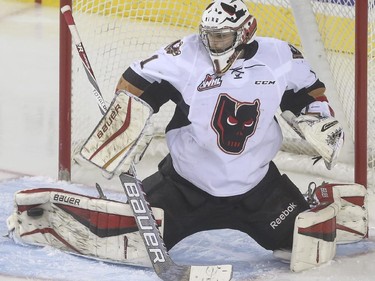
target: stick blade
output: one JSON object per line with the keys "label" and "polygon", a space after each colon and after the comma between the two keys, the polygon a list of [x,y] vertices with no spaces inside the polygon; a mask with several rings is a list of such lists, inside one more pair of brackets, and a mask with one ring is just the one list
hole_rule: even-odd
{"label": "stick blade", "polygon": [[208,280],[213,281],[227,281],[231,280],[232,276],[232,265],[214,265],[212,266],[191,266],[190,275],[189,281],[204,281]]}

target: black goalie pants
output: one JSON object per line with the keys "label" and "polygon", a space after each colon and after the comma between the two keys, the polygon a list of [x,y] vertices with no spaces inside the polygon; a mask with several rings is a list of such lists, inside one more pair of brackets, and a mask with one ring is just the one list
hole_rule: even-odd
{"label": "black goalie pants", "polygon": [[289,179],[286,175],[281,175],[275,164],[271,161],[269,170],[263,180],[255,187],[245,194],[229,197],[215,197],[201,190],[177,174],[173,167],[170,154],[158,164],[160,170],[143,181],[145,191],[151,206],[163,208],[165,214],[164,239],[166,245],[169,250],[177,243],[186,237],[199,231],[228,228],[238,230],[248,234],[259,244],[266,249],[292,248],[294,222],[297,215],[309,207],[300,191]]}

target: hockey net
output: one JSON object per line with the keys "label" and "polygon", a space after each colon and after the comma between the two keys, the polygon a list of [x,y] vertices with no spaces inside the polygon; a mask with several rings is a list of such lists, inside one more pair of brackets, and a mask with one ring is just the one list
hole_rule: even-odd
{"label": "hockey net", "polygon": [[[281,153],[277,156],[276,161],[281,169],[315,173],[345,181],[353,181],[353,148],[355,124],[354,98],[355,40],[355,11],[354,0],[245,0],[250,12],[257,18],[258,24],[257,35],[275,37],[289,42],[299,48],[310,62],[320,78],[327,85],[327,95],[336,112],[336,115],[345,126],[346,140],[339,164],[331,171],[326,170],[323,163],[312,164],[313,149],[296,135],[283,120],[279,118],[284,135],[284,141]],[[210,1],[204,0],[155,0],[133,1],[124,0],[110,1],[88,0],[72,0],[73,14],[103,96],[108,103],[112,100],[117,82],[124,71],[133,60],[144,59],[158,49],[188,34],[197,32],[202,12]],[[73,48],[72,72],[72,147],[72,168],[71,175],[73,181],[82,182],[82,170],[86,168],[79,159],[78,152],[82,143],[89,135],[101,117],[87,80],[85,71]],[[369,0],[368,21],[368,105],[375,104],[374,61],[374,36],[375,9],[373,1]],[[152,155],[168,153],[163,143],[164,130],[172,115],[174,106],[167,103],[154,118],[153,123],[156,137],[147,153]],[[374,173],[375,161],[375,111],[368,110],[368,185],[372,186],[375,181]]]}

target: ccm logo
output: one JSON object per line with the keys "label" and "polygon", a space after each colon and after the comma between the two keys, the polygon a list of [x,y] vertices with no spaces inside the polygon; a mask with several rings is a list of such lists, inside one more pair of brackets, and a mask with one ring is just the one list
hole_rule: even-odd
{"label": "ccm logo", "polygon": [[254,82],[256,83],[254,84],[259,85],[269,85],[277,83],[274,81],[270,81],[258,80]]}
{"label": "ccm logo", "polygon": [[282,212],[278,218],[277,218],[273,221],[271,221],[270,226],[274,229],[280,225],[297,207],[298,206],[294,203],[290,203],[288,207],[284,210]]}

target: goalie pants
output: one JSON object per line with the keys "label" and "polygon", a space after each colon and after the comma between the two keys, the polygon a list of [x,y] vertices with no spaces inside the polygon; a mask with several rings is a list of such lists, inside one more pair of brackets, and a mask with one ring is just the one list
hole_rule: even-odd
{"label": "goalie pants", "polygon": [[170,154],[160,162],[158,171],[143,181],[144,189],[151,206],[162,208],[165,216],[164,233],[163,237],[167,248],[170,249],[177,243],[188,236],[201,231],[227,228],[241,231],[248,234],[259,244],[266,249],[270,250],[292,247],[294,223],[296,216],[301,212],[310,208],[299,190],[289,179],[286,175],[281,175],[275,164],[271,161],[268,173],[257,186],[246,193],[241,195],[228,197],[215,197],[203,191],[177,174],[173,167]]}

